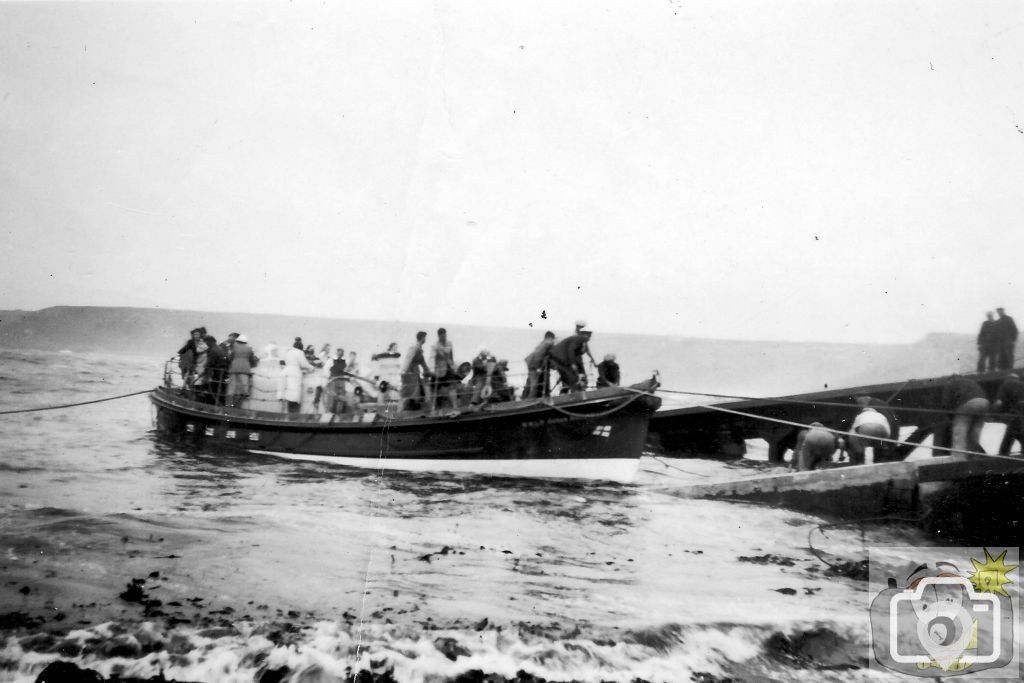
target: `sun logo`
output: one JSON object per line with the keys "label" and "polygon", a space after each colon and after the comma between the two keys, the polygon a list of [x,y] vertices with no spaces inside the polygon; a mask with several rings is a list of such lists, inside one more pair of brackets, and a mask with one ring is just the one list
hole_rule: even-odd
{"label": "sun logo", "polygon": [[968,577],[977,593],[992,593],[1004,596],[1009,596],[1003,586],[1013,582],[1007,577],[1010,572],[1017,569],[1018,565],[1007,565],[1004,561],[1007,554],[1006,549],[997,557],[993,557],[985,547],[984,551],[985,561],[981,562],[971,557],[971,562],[974,567],[974,573]]}

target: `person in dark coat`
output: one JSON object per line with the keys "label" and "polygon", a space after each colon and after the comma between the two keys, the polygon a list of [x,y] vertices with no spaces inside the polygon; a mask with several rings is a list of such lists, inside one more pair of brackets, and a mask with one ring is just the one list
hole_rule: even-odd
{"label": "person in dark coat", "polygon": [[540,397],[547,394],[547,367],[550,350],[555,342],[555,336],[552,332],[548,331],[541,342],[525,359],[528,373],[527,383],[523,393],[523,399]]}
{"label": "person in dark coat", "polygon": [[989,399],[980,384],[972,379],[958,375],[952,375],[944,387],[941,399],[942,408],[950,412],[952,425],[951,446],[953,452],[984,452],[980,444],[980,437],[990,406]]}
{"label": "person in dark coat", "polygon": [[1008,456],[1015,440],[1024,447],[1024,384],[1018,374],[1012,372],[999,387],[993,407],[995,411],[1006,413],[1006,429],[999,448],[999,455]]}
{"label": "person in dark coat", "polygon": [[562,393],[581,390],[586,388],[586,378],[583,360],[591,334],[590,330],[581,329],[576,333],[558,342],[552,346],[548,356],[551,367],[558,371],[560,380],[563,386]]}
{"label": "person in dark coat", "polygon": [[195,366],[198,354],[197,348],[197,344],[205,333],[205,328],[196,328],[190,331],[190,338],[186,342],[178,351],[179,362],[178,363],[183,381],[188,385],[190,380],[190,376]]}
{"label": "person in dark coat", "polygon": [[995,336],[996,334],[994,314],[991,312],[986,312],[986,319],[981,325],[977,339],[977,346],[979,355],[977,367],[977,372],[994,371],[996,368],[999,351]]}
{"label": "person in dark coat", "polygon": [[241,334],[231,340],[230,354],[225,353],[225,359],[228,369],[227,405],[231,407],[238,407],[251,394],[251,380],[253,369],[258,363],[258,358],[249,344],[247,335]]}
{"label": "person in dark coat", "polygon": [[995,340],[994,342],[998,350],[997,369],[1004,370],[1013,369],[1015,346],[1018,336],[1018,330],[1012,317],[1005,314],[1004,308],[1000,307],[996,309],[998,317],[993,326]]}
{"label": "person in dark coat", "polygon": [[205,368],[201,377],[196,378],[197,400],[216,405],[223,393],[222,388],[227,370],[227,358],[212,335],[205,335],[203,340],[207,347]]}
{"label": "person in dark coat", "polygon": [[607,354],[601,363],[597,365],[598,375],[596,383],[597,387],[619,386],[620,382],[620,368],[616,361],[616,356],[613,354]]}

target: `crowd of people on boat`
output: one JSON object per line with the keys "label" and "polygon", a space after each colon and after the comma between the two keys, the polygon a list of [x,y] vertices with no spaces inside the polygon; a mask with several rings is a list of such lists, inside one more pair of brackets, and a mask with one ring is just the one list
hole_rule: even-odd
{"label": "crowd of people on boat", "polygon": [[445,328],[438,328],[435,341],[428,345],[426,331],[420,331],[403,357],[394,341],[384,351],[372,355],[369,367],[363,369],[356,353],[324,344],[319,349],[298,337],[282,354],[275,344],[268,344],[260,357],[253,351],[246,334],[232,333],[220,344],[203,326],[192,330],[188,340],[178,351],[177,360],[184,390],[197,400],[214,405],[252,408],[267,402],[253,393],[273,393],[285,412],[345,415],[360,420],[369,403],[393,406],[397,411],[424,411],[434,414],[449,414],[490,404],[545,397],[554,392],[563,393],[588,389],[588,360],[593,371],[596,388],[618,386],[622,376],[614,354],[607,354],[599,364],[594,360],[589,345],[593,333],[581,319],[571,334],[559,339],[548,330],[534,349],[525,357],[526,373],[521,390],[512,384],[507,360],[482,347],[471,360],[457,363],[454,348]]}

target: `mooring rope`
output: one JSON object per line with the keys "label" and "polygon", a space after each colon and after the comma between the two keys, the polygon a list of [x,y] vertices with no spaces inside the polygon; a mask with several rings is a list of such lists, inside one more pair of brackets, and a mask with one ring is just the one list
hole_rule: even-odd
{"label": "mooring rope", "polygon": [[[756,397],[677,390],[659,388],[659,392],[666,394],[675,394],[739,400],[761,401],[777,403],[786,403],[800,405],[851,408],[860,408],[859,404],[838,402],[805,400],[791,397]],[[885,405],[886,406],[871,406],[882,412],[912,412],[930,414],[939,414],[948,415],[951,411],[943,409]],[[1015,414],[1001,413],[990,413],[991,417],[1010,418]],[[702,404],[695,406],[682,406],[679,408],[711,408],[711,405]]]}
{"label": "mooring rope", "polygon": [[[776,418],[772,418],[715,406],[706,406],[715,411],[746,417],[758,419],[770,422],[792,426],[805,429],[810,428],[810,425],[798,422]],[[899,445],[908,445],[916,447],[925,447],[920,444],[897,439],[878,437],[865,437],[854,432],[835,429],[822,426],[814,428],[828,431],[836,435],[849,436],[855,436],[873,441],[884,442]],[[924,448],[962,454],[991,457],[990,454],[946,447],[932,445]]]}
{"label": "mooring rope", "polygon": [[816,531],[826,538],[825,529],[858,525],[860,529],[862,550],[867,550],[866,537],[864,525],[868,523],[903,522],[919,525],[926,519],[927,514],[923,514],[916,517],[906,517],[893,515],[856,519],[843,522],[825,523],[817,525],[808,531],[808,548],[817,560],[838,572],[844,571],[842,565],[834,564],[825,559],[814,545],[812,536]]}
{"label": "mooring rope", "polygon": [[5,415],[55,410],[93,404],[117,400],[121,399],[150,393],[153,389],[147,389],[139,391],[121,395],[86,401],[52,406],[0,411],[0,415]]}

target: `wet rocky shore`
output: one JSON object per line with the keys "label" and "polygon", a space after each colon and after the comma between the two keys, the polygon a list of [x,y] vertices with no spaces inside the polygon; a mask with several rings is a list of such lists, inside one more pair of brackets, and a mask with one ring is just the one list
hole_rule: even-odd
{"label": "wet rocky shore", "polygon": [[[454,673],[446,674],[443,666],[423,679],[435,683],[559,683],[577,679],[545,678],[520,669],[509,675],[506,666],[462,666],[464,662],[481,661],[476,641],[538,641],[554,656],[562,650],[582,652],[586,658],[603,657],[626,646],[661,655],[684,644],[695,632],[678,625],[646,630],[627,630],[602,637],[582,633],[580,625],[519,623],[495,624],[487,620],[435,624],[429,617],[389,631],[389,648],[383,648],[379,622],[362,642],[358,617],[350,611],[331,622],[312,612],[285,611],[250,602],[248,611],[196,597],[185,600],[161,600],[161,576],[157,573],[131,579],[111,603],[127,606],[135,612],[128,618],[97,624],[71,624],[67,614],[52,610],[0,614],[0,678],[13,672],[37,683],[200,683],[222,679],[258,683],[400,683],[395,662],[417,657],[449,662]],[[786,634],[776,630],[762,642],[760,655],[727,671],[688,671],[680,679],[658,678],[699,683],[740,683],[745,681],[788,680],[787,672],[851,672],[867,668],[863,645],[825,626]],[[767,556],[738,558],[744,562],[792,565],[787,557]],[[655,683],[639,676],[628,683]],[[374,614],[373,618],[391,624],[385,614]],[[200,671],[200,676],[188,677],[177,672]],[[88,611],[98,605],[73,605]]]}

